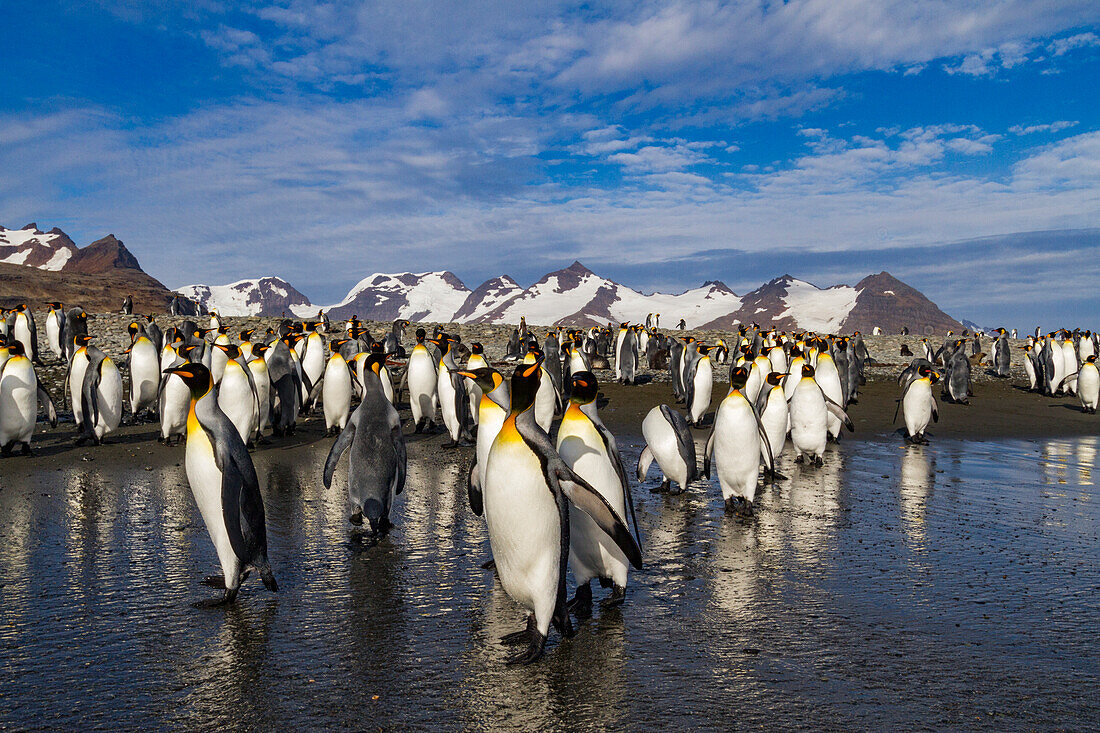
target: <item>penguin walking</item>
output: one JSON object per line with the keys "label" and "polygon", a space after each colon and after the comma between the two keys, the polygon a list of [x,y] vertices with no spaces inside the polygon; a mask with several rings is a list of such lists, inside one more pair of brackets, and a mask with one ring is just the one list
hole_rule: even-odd
{"label": "penguin walking", "polygon": [[415,433],[420,433],[433,425],[438,401],[437,390],[438,377],[435,362],[425,343],[426,333],[423,328],[418,328],[415,334],[416,342],[408,361],[403,381],[407,383]]}
{"label": "penguin walking", "polygon": [[215,346],[226,356],[222,379],[217,388],[217,403],[219,408],[229,419],[246,445],[251,443],[259,421],[259,398],[251,371],[242,362],[242,356],[238,346],[232,344]]}
{"label": "penguin walking", "polygon": [[88,362],[84,375],[80,398],[83,421],[83,435],[77,440],[78,445],[90,439],[94,445],[99,445],[106,435],[117,430],[120,423],[123,408],[122,395],[122,379],[118,369],[111,358],[95,346],[86,346]]}
{"label": "penguin walking", "polygon": [[785,481],[786,477],[776,471],[775,464],[783,450],[790,427],[790,416],[788,404],[782,384],[783,374],[778,372],[770,372],[766,378],[755,403],[756,412],[763,428],[767,440],[761,442],[762,460],[765,478]]}
{"label": "penguin walking", "polygon": [[[597,490],[618,516],[626,518],[628,509],[633,521],[636,541],[640,544],[629,483],[614,437],[598,417],[596,402],[598,384],[594,374],[581,372],[573,375],[570,405],[565,412],[558,430],[556,449],[567,466]],[[628,561],[624,553],[606,533],[585,513],[574,506],[569,507],[569,561],[577,586],[576,594],[568,605],[577,618],[591,617],[592,603],[591,579],[598,579],[602,587],[612,587],[611,595],[600,604],[606,608],[624,603],[628,573]]]}
{"label": "penguin walking", "polygon": [[396,409],[384,394],[379,376],[386,355],[373,353],[366,357],[365,381],[362,401],[348,420],[329,452],[323,471],[323,486],[330,488],[335,469],[343,454],[350,448],[348,475],[348,495],[356,511],[348,518],[353,525],[361,526],[365,515],[373,534],[384,533],[391,525],[389,514],[394,499],[404,488],[407,468],[406,447],[400,419]]}
{"label": "penguin walking", "polygon": [[827,417],[830,413],[838,417],[849,431],[854,431],[854,426],[842,408],[825,394],[814,378],[815,368],[805,363],[801,368],[801,377],[789,399],[791,442],[797,453],[796,462],[802,463],[806,458],[812,459],[818,466],[823,465],[823,457],[828,435],[828,421]]}
{"label": "penguin walking", "polygon": [[564,637],[574,634],[566,608],[565,584],[570,532],[567,500],[586,512],[603,532],[609,535],[635,568],[641,568],[641,550],[624,522],[598,491],[568,467],[554,449],[546,432],[536,423],[533,408],[539,384],[539,363],[519,365],[511,379],[511,409],[489,453],[484,490],[484,508],[491,547],[501,585],[511,598],[530,612],[526,629],[501,639],[506,644],[526,645],[525,649],[508,658],[509,663],[532,663],[542,655],[552,621]]}
{"label": "penguin walking", "polygon": [[129,402],[132,416],[136,418],[143,409],[155,407],[157,403],[161,375],[160,358],[156,347],[137,323],[133,322],[127,327],[132,341],[127,353],[130,382]]}
{"label": "penguin walking", "polygon": [[77,432],[83,432],[84,420],[82,397],[84,378],[89,362],[87,350],[91,337],[86,334],[79,334],[74,339],[74,351],[68,363],[67,390],[72,409]]}
{"label": "penguin walking", "polygon": [[250,351],[252,355],[246,360],[246,365],[252,376],[258,402],[256,430],[250,442],[264,444],[269,442],[265,436],[265,432],[270,428],[271,416],[271,383],[269,370],[264,355],[269,347],[264,344],[256,344]]}
{"label": "penguin walking", "polygon": [[710,347],[700,345],[693,355],[691,363],[685,367],[684,382],[686,393],[687,409],[690,423],[696,427],[700,425],[710,406],[713,387],[713,368],[708,354]]}
{"label": "penguin walking", "polygon": [[52,428],[57,426],[57,416],[53,401],[38,381],[32,362],[26,355],[22,343],[17,341],[7,345],[8,357],[0,367],[0,454],[9,455],[15,446],[21,445],[21,454],[31,455],[31,442],[40,406],[45,409]]}
{"label": "penguin walking", "polygon": [[188,352],[195,347],[179,343],[178,347],[172,349],[171,355],[166,358],[162,353],[163,374],[158,391],[158,407],[161,425],[158,440],[171,447],[174,438],[177,444],[185,439],[187,427],[186,423],[190,402],[190,390],[184,382],[182,378],[172,373],[171,369],[188,361]]}
{"label": "penguin walking", "polygon": [[[742,517],[752,517],[762,452],[761,441],[767,439],[754,408],[743,392],[749,373],[744,367],[737,367],[732,371],[730,390],[717,409],[713,426],[704,451],[703,475],[709,479],[711,462],[714,460],[726,509]],[[769,470],[774,467],[769,462],[765,465]],[[770,448],[763,453],[770,456]]]}
{"label": "penguin walking", "polygon": [[1097,353],[1090,353],[1080,367],[1076,382],[1077,395],[1085,411],[1091,414],[1095,414],[1100,400],[1100,373],[1097,366]]}
{"label": "penguin walking", "polygon": [[971,380],[971,367],[970,362],[961,348],[953,353],[948,363],[948,372],[945,384],[945,393],[953,403],[968,405],[969,401]]}
{"label": "penguin walking", "polygon": [[253,462],[237,429],[217,404],[213,381],[208,369],[203,364],[185,363],[168,370],[183,380],[191,394],[187,424],[185,468],[190,487],[218,556],[223,573],[224,596],[197,602],[196,607],[213,607],[234,602],[242,583],[253,570],[259,573],[266,588],[273,592],[278,588],[268,560],[264,504]]}
{"label": "penguin walking", "polygon": [[292,336],[287,337],[276,341],[264,354],[271,383],[272,400],[271,405],[273,434],[277,436],[292,435],[296,429],[296,421],[301,405],[302,381],[290,340]]}
{"label": "penguin walking", "polygon": [[661,492],[670,492],[672,480],[680,486],[677,494],[685,492],[688,484],[697,479],[699,475],[695,443],[687,420],[677,411],[667,405],[662,404],[651,409],[642,421],[642,433],[646,444],[639,457],[636,475],[639,482],[644,481],[651,464],[656,461],[662,473]]}
{"label": "penguin walking", "polygon": [[45,320],[45,324],[48,346],[58,359],[63,358],[64,352],[63,339],[62,337],[64,325],[64,314],[61,302],[52,302],[47,305],[49,309]]}
{"label": "penguin walking", "polygon": [[904,421],[906,426],[906,440],[912,443],[926,445],[928,441],[924,434],[930,422],[938,422],[938,411],[935,399],[930,388],[939,378],[939,374],[933,369],[930,363],[925,362],[919,364],[914,372],[905,379],[902,395],[900,399]]}
{"label": "penguin walking", "polygon": [[485,483],[485,473],[490,449],[510,410],[509,386],[499,371],[486,365],[475,370],[458,372],[461,376],[474,381],[478,386],[482,396],[478,405],[479,425],[476,440],[475,458],[469,469],[467,486],[470,505],[475,514],[479,516],[483,515],[483,487]]}
{"label": "penguin walking", "polygon": [[326,365],[323,380],[322,398],[327,434],[333,435],[344,429],[347,424],[351,410],[352,390],[352,373],[349,365],[340,352],[340,348],[346,343],[348,339],[337,339],[329,344],[332,353]]}
{"label": "penguin walking", "polygon": [[454,340],[445,334],[434,341],[441,350],[441,357],[438,364],[436,392],[443,421],[451,439],[450,443],[444,444],[443,448],[453,448],[473,443],[471,432],[471,421],[465,378],[458,374],[459,369],[454,360],[453,346]]}
{"label": "penguin walking", "polygon": [[[815,380],[822,390],[823,394],[835,404],[843,406],[844,402],[844,396],[839,371],[830,354],[826,351],[822,351],[818,356],[815,368]],[[828,439],[836,442],[840,441],[842,422],[837,416],[830,412],[827,419]]]}

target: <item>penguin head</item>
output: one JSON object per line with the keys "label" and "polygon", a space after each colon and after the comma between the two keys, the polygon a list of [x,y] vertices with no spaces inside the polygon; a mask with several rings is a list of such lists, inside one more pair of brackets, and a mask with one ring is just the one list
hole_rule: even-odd
{"label": "penguin head", "polygon": [[598,383],[594,374],[588,371],[579,371],[572,374],[572,384],[571,401],[577,404],[586,404],[590,403],[596,399],[598,392]]}
{"label": "penguin head", "polygon": [[918,369],[918,375],[923,378],[928,378],[932,384],[936,383],[941,376],[926,364],[922,364]]}
{"label": "penguin head", "polygon": [[416,330],[415,335],[416,340],[418,344],[423,343],[426,337],[426,331],[421,327]]}
{"label": "penguin head", "polygon": [[384,354],[384,347],[381,343],[377,341],[372,341],[370,348],[370,353],[379,354]]}
{"label": "penguin head", "polygon": [[479,342],[473,342],[471,345],[471,354],[483,354],[484,352],[483,345]]}
{"label": "penguin head", "polygon": [[240,355],[240,350],[238,346],[233,344],[215,344],[215,348],[219,349],[225,353],[229,359],[237,359]]}
{"label": "penguin head", "polygon": [[49,308],[54,310],[58,310],[62,308],[62,304],[59,302],[52,302],[48,303]]}
{"label": "penguin head", "polygon": [[810,378],[812,379],[815,375],[815,371],[814,367],[808,364],[803,364],[801,374],[803,378]]}
{"label": "penguin head", "polygon": [[330,349],[333,354],[339,353],[340,349],[344,344],[348,343],[349,339],[337,339],[329,342]]}
{"label": "penguin head", "polygon": [[379,353],[370,353],[365,357],[364,368],[364,373],[369,371],[375,374],[380,374],[382,368],[385,364],[385,354]]}
{"label": "penguin head", "polygon": [[536,393],[540,383],[540,373],[541,359],[531,364],[522,364],[515,369],[511,381],[511,389],[512,413],[518,414],[530,409],[534,402]]}
{"label": "penguin head", "polygon": [[697,348],[698,353],[706,357],[710,351],[715,347],[707,345],[702,345]]}
{"label": "penguin head", "polygon": [[154,323],[154,315],[152,314],[148,314],[147,316],[146,314],[146,319],[147,323],[151,324]]}
{"label": "penguin head", "polygon": [[140,330],[140,325],[136,322],[131,322],[127,327],[127,331],[131,338],[132,342],[138,334]]}
{"label": "penguin head", "polygon": [[1087,357],[1085,361],[1090,364],[1095,364],[1097,360],[1097,354],[1092,354]]}
{"label": "penguin head", "polygon": [[494,390],[503,382],[503,378],[498,371],[490,367],[481,367],[473,370],[464,370],[456,372],[461,376],[471,379],[481,390],[485,395]]}
{"label": "penguin head", "polygon": [[739,390],[744,389],[750,372],[744,366],[734,368],[730,373],[730,380],[731,390]]}
{"label": "penguin head", "polygon": [[74,337],[74,342],[80,346],[87,346],[90,342],[93,337],[87,334],[82,334]]}
{"label": "penguin head", "polygon": [[247,329],[240,332],[240,339],[243,341],[250,341],[251,337],[255,330],[256,329]]}
{"label": "penguin head", "polygon": [[262,356],[269,350],[270,346],[266,344],[258,344],[253,346],[252,351],[253,356]]}
{"label": "penguin head", "polygon": [[766,382],[773,387],[778,387],[784,375],[782,373],[773,371],[769,373],[765,379]]}
{"label": "penguin head", "polygon": [[25,355],[25,349],[22,343],[16,339],[7,347],[10,358],[20,357]]}
{"label": "penguin head", "polygon": [[197,400],[207,393],[213,386],[212,378],[208,369],[200,363],[188,363],[164,370],[166,374],[176,374],[190,390],[193,400]]}

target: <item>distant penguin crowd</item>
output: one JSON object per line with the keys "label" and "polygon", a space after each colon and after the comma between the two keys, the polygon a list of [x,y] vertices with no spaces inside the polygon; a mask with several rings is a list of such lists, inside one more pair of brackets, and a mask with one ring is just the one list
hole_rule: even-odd
{"label": "distant penguin crowd", "polygon": [[[357,532],[384,535],[408,476],[406,433],[446,433],[445,449],[469,448],[471,460],[463,481],[471,510],[486,522],[494,570],[507,594],[527,612],[525,627],[504,637],[510,663],[530,663],[542,657],[551,628],[566,638],[593,612],[593,580],[607,590],[603,608],[626,602],[630,569],[642,568],[643,552],[631,490],[657,466],[661,493],[682,494],[698,479],[715,477],[727,512],[751,522],[760,485],[786,479],[776,467],[785,451],[810,470],[826,461],[826,446],[855,428],[847,410],[858,403],[868,367],[876,366],[860,333],[824,334],[745,325],[706,341],[660,330],[660,313],[637,322],[530,330],[524,319],[513,329],[503,352],[494,355],[439,326],[430,332],[399,318],[375,338],[357,317],[333,324],[322,312],[315,321],[284,321],[262,333],[252,329],[236,331],[217,313],[183,318],[162,331],[153,315],[135,316],[130,296],[123,303],[130,345],[121,355],[99,349],[85,309],[52,301],[44,314],[45,349],[40,347],[34,316],[24,303],[0,313],[0,451],[29,454],[40,413],[56,427],[59,405],[70,408],[78,444],[99,445],[119,429],[124,412],[158,421],[157,440],[168,446],[184,443],[186,477],[221,566],[220,595],[198,602],[203,607],[231,604],[252,572],[273,592],[279,587],[268,554],[263,495],[249,449],[295,433],[298,422],[320,409],[331,444],[319,480],[328,488],[345,462],[349,520]],[[909,443],[926,444],[928,427],[940,419],[934,385],[942,382],[939,400],[966,405],[974,395],[972,370],[985,366],[993,377],[1008,378],[1013,359],[1009,332],[1002,328],[988,334],[988,355],[978,334],[949,335],[937,348],[926,338],[900,348],[912,360],[898,373],[900,432]],[[1097,333],[1076,330],[1036,331],[1022,347],[1029,390],[1046,395],[1075,395],[1084,411],[1095,415],[1100,389]],[[671,399],[650,409],[639,426],[644,443],[636,465],[625,466],[614,435],[600,418],[598,371],[627,388],[656,380]],[[47,354],[65,365],[64,395],[50,396],[35,374]],[[570,568],[576,587],[565,588]],[[698,444],[693,429],[706,431]]]}

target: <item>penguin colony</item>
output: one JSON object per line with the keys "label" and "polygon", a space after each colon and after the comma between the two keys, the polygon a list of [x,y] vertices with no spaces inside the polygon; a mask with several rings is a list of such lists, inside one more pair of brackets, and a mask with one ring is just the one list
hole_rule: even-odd
{"label": "penguin colony", "polygon": [[[272,592],[278,587],[267,553],[264,503],[249,448],[294,433],[298,419],[321,406],[328,436],[335,436],[320,478],[327,489],[346,453],[349,521],[377,535],[386,532],[396,496],[403,491],[407,473],[405,434],[397,405],[409,404],[413,432],[447,431],[447,448],[474,447],[465,483],[471,509],[487,524],[494,568],[504,589],[528,613],[526,627],[501,639],[518,650],[507,661],[527,664],[541,657],[552,625],[564,638],[574,634],[572,619],[592,616],[592,580],[610,590],[602,607],[624,603],[630,569],[642,567],[642,553],[629,476],[643,482],[655,462],[663,478],[658,492],[683,493],[694,480],[716,474],[727,512],[750,519],[760,483],[785,480],[775,467],[780,454],[790,449],[799,463],[822,466],[827,445],[854,428],[846,410],[856,402],[870,356],[858,331],[850,336],[792,333],[746,326],[709,344],[659,331],[659,314],[650,314],[643,325],[580,329],[554,328],[540,340],[522,320],[495,366],[480,343],[463,344],[459,336],[417,329],[409,351],[403,344],[410,322],[399,320],[377,341],[354,316],[335,333],[327,318],[307,323],[282,322],[277,329],[241,331],[234,337],[215,311],[204,326],[189,319],[162,332],[153,316],[135,317],[127,327],[131,346],[116,360],[95,346],[84,309],[51,302],[45,316],[46,350],[67,364],[64,401],[71,407],[78,443],[99,444],[118,428],[126,405],[132,416],[151,415],[160,422],[159,442],[185,444],[186,476],[223,570],[215,584],[224,592],[195,604],[204,607],[232,603],[251,572]],[[0,317],[0,451],[29,454],[39,410],[56,427],[58,408],[37,379],[34,365],[43,363],[33,314],[22,304]],[[939,419],[934,385],[942,381],[941,400],[970,404],[973,368],[986,362],[980,339],[950,335],[938,349],[922,338],[918,354],[900,374],[898,406],[906,441],[925,445],[927,428]],[[1065,330],[1029,336],[1023,350],[1030,390],[1047,395],[1076,394],[1084,411],[1094,415],[1100,398],[1099,345],[1096,333]],[[641,422],[644,447],[633,471],[624,466],[615,439],[599,417],[596,369],[608,369],[622,385],[637,385],[643,357],[649,369],[668,370],[675,404],[655,406]],[[1007,378],[1011,359],[1007,330],[993,333],[991,375]],[[713,396],[715,368],[728,372],[728,392]],[[701,457],[692,427],[707,429]],[[569,567],[577,583],[571,599],[565,585]],[[122,312],[133,315],[132,300],[127,297]]]}

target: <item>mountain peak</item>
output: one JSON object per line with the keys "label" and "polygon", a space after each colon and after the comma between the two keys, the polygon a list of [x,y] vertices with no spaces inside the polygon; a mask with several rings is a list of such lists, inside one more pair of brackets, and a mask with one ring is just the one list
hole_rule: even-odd
{"label": "mountain peak", "polygon": [[579,275],[590,274],[595,274],[578,260],[576,260],[568,267],[561,271]]}
{"label": "mountain peak", "polygon": [[38,227],[36,222],[31,222],[21,227],[21,230],[27,230],[31,231],[38,232]]}
{"label": "mountain peak", "polygon": [[89,274],[101,273],[113,270],[124,269],[142,270],[136,258],[115,235],[110,234],[79,250],[65,265],[64,270]]}

